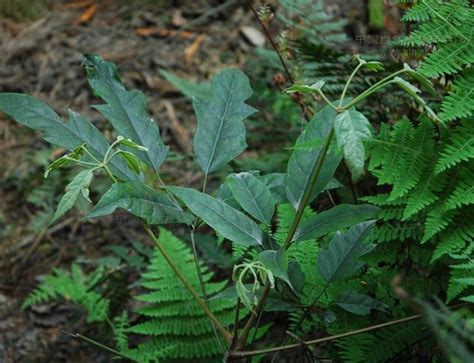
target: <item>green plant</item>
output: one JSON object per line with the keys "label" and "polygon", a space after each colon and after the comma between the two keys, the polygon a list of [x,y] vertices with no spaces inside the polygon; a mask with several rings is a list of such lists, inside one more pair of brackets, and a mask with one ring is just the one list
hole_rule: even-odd
{"label": "green plant", "polygon": [[[337,99],[331,99],[324,93],[324,82],[292,85],[286,93],[305,93],[319,97],[328,104],[312,116],[291,151],[286,173],[261,175],[257,170],[228,175],[216,197],[207,192],[209,178],[246,149],[245,119],[256,111],[245,102],[252,93],[247,77],[238,69],[225,69],[212,79],[212,97],[193,99],[197,122],[193,145],[197,164],[204,174],[201,191],[192,188],[164,185],[158,169],[166,159],[168,148],[161,140],[157,124],[147,116],[145,97],[141,92],[128,90],[123,86],[115,66],[96,55],[85,55],[84,65],[92,90],[106,102],[94,107],[111,123],[118,135],[111,145],[92,124],[78,114],[70,111],[70,122],[64,123],[50,107],[30,96],[12,93],[0,94],[0,109],[26,126],[45,131],[44,139],[71,151],[50,165],[45,176],[69,163],[84,167],[69,184],[53,219],[57,220],[72,207],[79,195],[89,198],[89,187],[95,174],[101,173],[110,177],[112,184],[90,211],[88,218],[106,216],[120,208],[142,219],[145,231],[156,244],[156,252],[140,284],[151,292],[138,298],[151,304],[136,311],[139,315],[151,317],[146,322],[128,326],[127,313],[119,314],[112,322],[120,355],[139,360],[165,360],[219,355],[219,341],[228,359],[259,355],[260,351],[243,351],[259,337],[259,327],[266,309],[295,312],[295,331],[316,315],[317,326],[322,327],[320,316],[331,322],[346,314],[365,315],[386,309],[385,305],[359,289],[358,280],[373,246],[366,241],[379,209],[369,205],[339,205],[314,214],[309,206],[321,192],[339,185],[332,177],[343,158],[348,163],[354,181],[359,178],[364,168],[365,144],[373,138],[370,123],[355,107],[375,92],[393,85],[399,86],[424,108],[431,121],[438,125],[439,119],[418,94],[420,90],[400,76],[410,76],[430,90],[431,84],[407,65],[402,69],[381,79],[353,98],[346,98],[353,80],[361,69],[380,71],[382,63],[355,57],[356,65]],[[220,238],[230,242],[237,258],[233,271],[234,289],[221,291],[229,281],[215,282],[197,254],[195,232],[204,225],[210,226]],[[192,253],[179,241],[163,229],[157,238],[153,225],[180,223],[189,226]],[[155,336],[135,350],[139,357],[127,348],[129,332]],[[277,205],[290,218],[283,222],[282,218],[276,231],[271,227]],[[263,353],[296,348],[298,343],[263,349]],[[58,281],[50,279],[46,291],[46,296],[54,296]],[[185,306],[194,317],[190,319],[184,310],[176,311],[184,299],[194,299]],[[315,251],[316,272],[306,255]],[[239,324],[245,314],[242,304],[250,311],[245,324]],[[80,303],[92,292],[87,291],[75,299]],[[320,288],[316,296],[313,287],[305,282],[306,278]],[[320,341],[307,341],[308,347]],[[362,333],[354,330],[346,336]],[[343,309],[335,314],[332,308]]]}
{"label": "green plant", "polygon": [[474,106],[470,101],[474,87],[474,73],[471,66],[474,61],[474,8],[471,2],[466,0],[443,1],[429,0],[422,0],[415,5],[404,16],[403,20],[415,23],[413,31],[407,36],[400,39],[394,43],[399,46],[428,49],[429,53],[423,59],[419,67],[419,73],[431,78],[448,77],[453,79],[448,94],[442,101],[440,117],[444,122],[471,116],[474,111]]}

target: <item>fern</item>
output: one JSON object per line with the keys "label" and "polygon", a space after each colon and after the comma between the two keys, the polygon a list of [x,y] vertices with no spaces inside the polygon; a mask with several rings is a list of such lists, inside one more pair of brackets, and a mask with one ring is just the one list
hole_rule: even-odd
{"label": "fern", "polygon": [[467,161],[474,158],[474,123],[470,120],[463,120],[454,130],[451,134],[450,140],[444,146],[443,150],[441,150],[439,159],[436,164],[435,171],[438,174],[458,164],[463,161]]}
{"label": "fern", "polygon": [[347,41],[347,35],[342,31],[347,22],[346,20],[337,20],[331,15],[326,12],[323,6],[323,1],[317,0],[281,0],[279,3],[283,11],[277,13],[278,18],[284,22],[285,24],[293,29],[303,33],[304,37],[310,39],[315,42],[323,43],[328,45]]}
{"label": "fern", "polygon": [[417,4],[404,16],[404,20],[420,23],[415,30],[405,37],[394,43],[403,47],[430,47],[431,51],[423,60],[419,68],[420,72],[429,77],[435,78],[445,75],[454,75],[454,80],[452,88],[442,102],[440,118],[444,121],[448,121],[464,117],[470,117],[474,112],[474,107],[471,101],[474,87],[474,73],[469,68],[474,62],[474,8],[469,0],[439,1],[435,0],[422,0]]}
{"label": "fern", "polygon": [[[148,268],[142,275],[142,287],[149,291],[138,296],[136,300],[144,304],[135,311],[142,317],[143,321],[129,327],[127,333],[148,336],[149,340],[126,352],[132,357],[141,361],[163,360],[167,361],[171,360],[180,361],[190,360],[195,361],[201,360],[209,362],[221,360],[221,352],[209,320],[204,314],[201,307],[192,299],[188,290],[184,288],[181,282],[166,262],[160,252],[156,250]],[[160,229],[160,240],[164,247],[174,258],[185,276],[192,284],[196,291],[201,291],[192,252],[183,242],[164,229]],[[232,325],[234,318],[235,301],[224,299],[211,299],[209,303],[211,309],[223,324]],[[201,269],[206,287],[207,294],[212,295],[219,293],[226,287],[226,283],[209,282],[214,275],[202,264]],[[242,319],[246,314],[241,314]]]}
{"label": "fern", "polygon": [[[393,185],[391,192],[361,199],[382,207],[379,217],[383,221],[373,231],[371,239],[379,244],[404,242],[408,245],[412,244],[431,243],[433,251],[429,260],[434,263],[443,257],[460,260],[460,265],[474,257],[474,249],[473,236],[474,190],[471,183],[474,179],[473,166],[473,155],[470,149],[474,129],[466,121],[455,127],[444,129],[439,136],[435,129],[422,120],[417,127],[405,119],[391,127],[382,126],[378,139],[372,144],[369,168],[377,178],[379,184]],[[458,297],[469,285],[467,280],[460,280],[454,264],[451,267],[451,276],[448,289],[448,300]],[[409,158],[418,158],[424,160],[414,169]]]}
{"label": "fern", "polygon": [[36,304],[47,302],[61,297],[84,307],[88,313],[88,322],[106,321],[107,317],[108,309],[110,303],[108,299],[103,298],[100,294],[93,290],[96,284],[102,280],[104,273],[104,268],[100,267],[92,273],[86,276],[78,264],[73,264],[70,273],[60,269],[55,269],[54,274],[46,276],[45,280],[37,287],[23,303],[22,308],[24,309]]}

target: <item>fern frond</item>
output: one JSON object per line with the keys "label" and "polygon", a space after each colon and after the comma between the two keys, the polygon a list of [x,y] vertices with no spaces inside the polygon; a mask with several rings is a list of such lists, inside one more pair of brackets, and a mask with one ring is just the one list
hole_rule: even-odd
{"label": "fern frond", "polygon": [[471,120],[463,120],[459,126],[455,128],[455,130],[450,138],[449,142],[446,142],[444,149],[441,151],[441,155],[435,167],[435,173],[440,173],[458,164],[463,161],[468,161],[474,158],[474,122]]}
{"label": "fern frond", "polygon": [[[217,361],[221,358],[221,351],[214,335],[211,323],[200,307],[195,301],[158,250],[156,250],[146,271],[142,273],[142,280],[141,284],[148,292],[135,297],[138,301],[146,303],[134,310],[143,320],[127,329],[128,334],[137,334],[149,337],[147,341],[130,350],[127,354],[135,358],[145,362],[157,360],[198,361],[202,359],[206,361]],[[165,229],[160,229],[160,240],[164,248],[171,254],[185,277],[196,290],[200,292],[200,285],[191,249],[182,241]],[[209,307],[219,320],[225,325],[232,325],[234,321],[235,300],[231,299],[219,298],[209,300]],[[208,295],[215,295],[226,288],[226,282],[212,282],[213,273],[208,271],[205,266],[201,264],[201,271]],[[240,318],[244,318],[246,314],[242,313]]]}
{"label": "fern frond", "polygon": [[[444,121],[450,121],[458,118],[467,117],[474,113],[474,104],[472,100],[474,97],[474,70],[469,70],[463,75],[458,76],[453,83],[452,89],[444,99],[441,106],[442,111],[439,116]],[[471,63],[474,63],[474,49],[472,52],[473,55]]]}
{"label": "fern frond", "polygon": [[105,321],[107,317],[110,301],[104,298],[98,293],[91,289],[102,279],[104,272],[103,265],[88,276],[84,275],[83,271],[77,264],[73,264],[70,273],[60,269],[55,269],[53,275],[48,275],[45,279],[30,295],[23,303],[22,308],[26,308],[32,305],[46,302],[60,297],[78,304],[84,307],[88,313],[88,322]]}

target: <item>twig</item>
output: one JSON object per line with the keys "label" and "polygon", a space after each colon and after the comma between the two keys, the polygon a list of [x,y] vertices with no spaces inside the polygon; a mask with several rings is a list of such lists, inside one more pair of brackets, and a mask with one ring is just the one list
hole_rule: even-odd
{"label": "twig", "polygon": [[78,333],[73,333],[63,330],[62,331],[62,332],[74,338],[80,339],[100,348],[116,355],[120,357],[128,360],[131,361],[132,359],[128,356],[112,348],[94,340]]}
{"label": "twig", "polygon": [[[277,55],[291,84],[292,86],[295,82],[294,79],[289,70],[284,59],[270,32],[266,25],[262,20],[255,9],[251,3],[251,0],[247,1],[248,6],[261,26],[266,36]],[[304,100],[299,93],[295,93],[295,100],[299,105],[303,114],[303,115],[308,122],[311,116],[307,109],[305,103],[304,105]]]}
{"label": "twig", "polygon": [[423,315],[418,314],[412,316],[384,323],[375,325],[341,334],[326,337],[307,341],[302,341],[298,343],[291,344],[278,347],[263,349],[259,350],[249,351],[231,352],[229,355],[230,357],[241,358],[263,354],[272,353],[301,347],[301,345],[313,345],[330,341],[371,331],[390,326],[399,324],[413,320],[418,319]]}

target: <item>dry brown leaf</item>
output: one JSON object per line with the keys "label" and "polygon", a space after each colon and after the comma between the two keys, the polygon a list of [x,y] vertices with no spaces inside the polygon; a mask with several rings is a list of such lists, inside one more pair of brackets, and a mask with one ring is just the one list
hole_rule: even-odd
{"label": "dry brown leaf", "polygon": [[88,9],[76,20],[75,24],[79,25],[88,23],[89,22],[90,22],[96,13],[98,9],[98,8],[97,4],[93,4],[88,7]]}
{"label": "dry brown leaf", "polygon": [[201,46],[203,42],[205,39],[205,34],[200,34],[194,41],[191,45],[185,48],[184,52],[186,64],[189,66],[192,66],[194,56]]}

